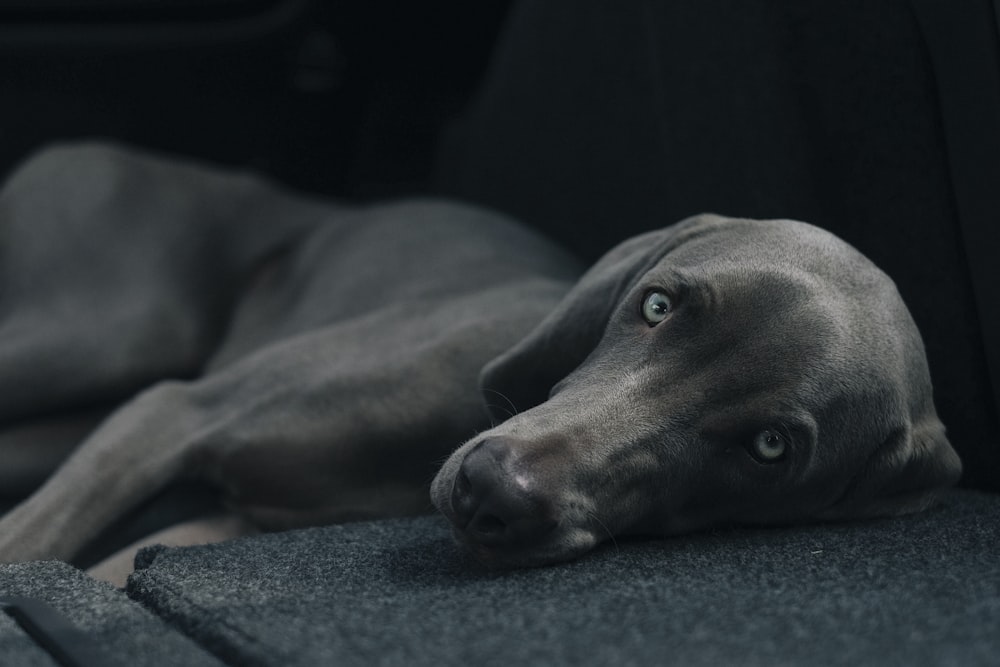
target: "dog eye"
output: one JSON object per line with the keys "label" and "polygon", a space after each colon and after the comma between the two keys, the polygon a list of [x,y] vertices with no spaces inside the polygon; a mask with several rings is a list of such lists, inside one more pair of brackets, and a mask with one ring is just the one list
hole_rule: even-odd
{"label": "dog eye", "polygon": [[785,438],[779,433],[773,430],[764,430],[757,434],[752,443],[751,452],[755,459],[762,463],[771,463],[779,461],[783,459],[785,455],[787,447]]}
{"label": "dog eye", "polygon": [[651,327],[662,322],[668,318],[672,310],[673,305],[670,299],[665,293],[658,291],[652,291],[646,295],[642,307],[642,315],[645,320]]}

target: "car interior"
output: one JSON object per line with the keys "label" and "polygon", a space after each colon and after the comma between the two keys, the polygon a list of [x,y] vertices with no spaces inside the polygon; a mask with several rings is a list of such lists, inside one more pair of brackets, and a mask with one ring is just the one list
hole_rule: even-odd
{"label": "car interior", "polygon": [[[197,482],[177,484],[118,523],[72,562],[0,563],[0,664],[353,664],[990,665],[1000,657],[1000,112],[1000,0],[789,1],[725,0],[607,3],[596,0],[439,0],[0,0],[0,178],[44,146],[85,141],[106,142],[260,175],[296,193],[358,204],[434,196],[497,210],[540,232],[589,264],[623,239],[705,212],[751,218],[793,218],[830,230],[861,251],[892,278],[923,336],[938,413],[963,464],[962,480],[934,508],[903,517],[779,527],[729,526],[667,539],[616,538],[577,562],[513,571],[485,570],[455,546],[441,516],[394,518],[254,536],[213,545],[144,548],[126,585],[119,588],[87,576],[86,569],[126,544],[220,503],[214,491]],[[0,512],[15,506],[26,493],[0,487]]]}

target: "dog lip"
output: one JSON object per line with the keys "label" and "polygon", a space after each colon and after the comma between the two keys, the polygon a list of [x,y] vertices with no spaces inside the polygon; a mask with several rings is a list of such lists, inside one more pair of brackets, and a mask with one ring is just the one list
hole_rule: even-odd
{"label": "dog lip", "polygon": [[558,524],[546,540],[512,544],[492,544],[478,540],[452,522],[452,536],[456,544],[468,552],[482,565],[491,569],[513,569],[531,567],[540,567],[573,560],[592,550],[601,540],[591,531],[581,527],[569,527]]}

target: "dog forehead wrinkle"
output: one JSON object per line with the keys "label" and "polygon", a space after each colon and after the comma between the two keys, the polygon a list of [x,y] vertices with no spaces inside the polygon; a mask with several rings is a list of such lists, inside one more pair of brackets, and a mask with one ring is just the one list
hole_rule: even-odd
{"label": "dog forehead wrinkle", "polygon": [[849,245],[822,229],[800,222],[784,220],[751,221],[730,219],[726,224],[716,226],[708,233],[695,237],[680,245],[664,258],[662,264],[671,266],[674,271],[693,272],[704,281],[728,274],[745,276],[752,285],[758,276],[783,276],[791,283],[808,283],[807,287],[814,287],[819,283],[850,285],[849,292],[856,295],[869,284],[890,281],[866,258]]}

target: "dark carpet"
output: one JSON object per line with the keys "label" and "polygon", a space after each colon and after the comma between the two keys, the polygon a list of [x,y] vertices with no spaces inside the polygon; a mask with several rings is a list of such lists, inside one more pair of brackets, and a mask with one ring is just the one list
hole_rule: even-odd
{"label": "dark carpet", "polygon": [[[217,660],[111,585],[96,581],[72,566],[54,560],[0,566],[0,598],[29,598],[43,602],[61,615],[61,619],[84,637],[101,655],[97,658],[79,664],[93,667],[181,665],[188,667],[219,665]],[[0,613],[0,665],[21,667],[58,665],[52,655],[27,634],[23,626],[9,613]]]}
{"label": "dark carpet", "polygon": [[612,543],[576,563],[529,570],[489,573],[468,560],[453,544],[440,517],[362,523],[270,535],[203,547],[150,549],[139,554],[140,567],[126,591],[231,664],[306,665],[588,664],[763,665],[996,665],[1000,656],[1000,496],[956,490],[938,508],[919,515],[861,523],[773,529],[735,529],[664,540]]}

